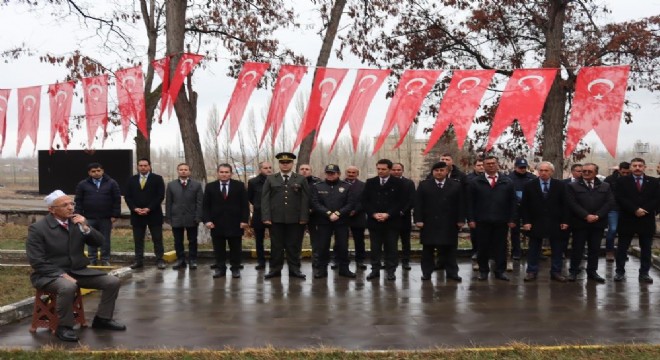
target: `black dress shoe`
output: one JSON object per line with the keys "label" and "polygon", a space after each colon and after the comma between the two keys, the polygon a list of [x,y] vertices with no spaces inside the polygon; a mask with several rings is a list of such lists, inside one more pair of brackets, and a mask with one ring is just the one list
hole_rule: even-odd
{"label": "black dress shoe", "polygon": [[421,280],[423,281],[427,281],[431,279],[431,275],[427,274],[423,274],[425,275],[422,275]]}
{"label": "black dress shoe", "polygon": [[537,280],[537,275],[538,274],[529,272],[530,273],[527,273],[524,279],[525,282],[531,282]]}
{"label": "black dress shoe", "polygon": [[[570,273],[566,278],[567,281],[571,282],[575,282],[577,279],[577,274],[575,273]],[[551,274],[551,278],[555,279],[553,278]]]}
{"label": "black dress shoe", "polygon": [[410,270],[412,269],[409,263],[410,262],[402,262],[402,268],[405,270]]}
{"label": "black dress shoe", "polygon": [[356,266],[358,269],[365,270],[367,269],[367,265],[363,264],[365,263],[358,262]]}
{"label": "black dress shoe", "polygon": [[242,270],[244,269],[244,265],[240,264],[242,265],[239,265],[239,269]]}
{"label": "black dress shoe", "polygon": [[338,273],[339,276],[343,277],[352,278],[356,278],[356,274],[347,269],[343,269],[345,270],[340,270]]}
{"label": "black dress shoe", "polygon": [[313,277],[316,279],[325,278],[329,277],[328,276],[328,274],[327,270],[321,270],[317,269],[314,273]]}
{"label": "black dress shoe", "polygon": [[255,269],[258,270],[264,270],[265,268],[265,264],[257,264],[259,265],[255,266]]}
{"label": "black dress shoe", "polygon": [[198,266],[196,260],[190,260],[189,267],[189,269],[194,270],[196,270]]}
{"label": "black dress shoe", "polygon": [[116,331],[126,331],[126,326],[112,319],[104,319],[97,316],[93,319],[92,328],[99,329],[111,330]]}
{"label": "black dress shoe", "polygon": [[289,273],[289,277],[297,278],[302,279],[306,279],[306,275],[303,273],[299,271],[290,271]]}
{"label": "black dress shoe", "polygon": [[653,283],[653,278],[652,278],[647,274],[642,274],[644,275],[639,275],[639,282],[651,284]]}
{"label": "black dress shoe", "polygon": [[331,269],[334,270],[338,269],[338,265],[336,263],[332,263],[331,265]]}
{"label": "black dress shoe", "polygon": [[614,277],[613,280],[616,282],[621,282],[625,280],[625,274],[621,274],[617,273]]}
{"label": "black dress shoe", "polygon": [[213,278],[218,278],[225,277],[226,275],[226,270],[224,269],[218,269],[216,268],[213,275]]}
{"label": "black dress shoe", "polygon": [[450,280],[452,280],[458,282],[462,282],[462,277],[461,277],[457,275],[447,275],[446,278]]}
{"label": "black dress shoe", "polygon": [[272,271],[266,274],[265,274],[264,278],[267,279],[275,278],[277,277],[281,277],[281,272],[279,271]]}
{"label": "black dress shoe", "polygon": [[495,276],[496,279],[504,281],[508,281],[510,280],[509,278],[506,274],[502,273],[496,273]]}
{"label": "black dress shoe", "polygon": [[232,276],[232,278],[239,278],[241,277],[240,270],[236,269],[237,270],[231,270]]}
{"label": "black dress shoe", "polygon": [[606,281],[605,279],[598,274],[597,273],[593,273],[591,274],[590,274],[586,277],[590,280],[593,280],[599,283],[605,283]]}
{"label": "black dress shoe", "polygon": [[576,278],[577,274],[571,273],[568,278],[564,276],[560,273],[552,273],[551,276],[551,280],[557,281],[559,282],[574,281],[576,280],[570,280],[571,275],[572,276],[575,278]]}
{"label": "black dress shoe", "polygon": [[173,270],[185,270],[187,266],[186,262],[182,260],[177,260],[177,261],[172,267]]}
{"label": "black dress shoe", "polygon": [[376,279],[380,278],[380,271],[378,270],[373,270],[367,277],[366,279],[369,280]]}
{"label": "black dress shoe", "polygon": [[132,269],[139,269],[144,267],[144,263],[142,262],[136,262],[130,265],[131,270]]}
{"label": "black dress shoe", "polygon": [[396,280],[396,276],[394,272],[392,272],[388,271],[387,274],[386,278],[388,281],[392,281]]}
{"label": "black dress shoe", "polygon": [[166,264],[164,260],[162,259],[158,259],[156,265],[158,269],[163,270],[166,268]]}
{"label": "black dress shoe", "polygon": [[477,280],[481,281],[485,281],[488,280],[488,273],[484,272],[479,272],[481,273],[477,276]]}
{"label": "black dress shoe", "polygon": [[210,264],[210,269],[216,269],[218,268],[218,264],[212,264],[211,266]]}
{"label": "black dress shoe", "polygon": [[58,326],[55,333],[58,338],[63,341],[76,342],[80,339],[79,338],[76,332],[71,327],[63,326]]}

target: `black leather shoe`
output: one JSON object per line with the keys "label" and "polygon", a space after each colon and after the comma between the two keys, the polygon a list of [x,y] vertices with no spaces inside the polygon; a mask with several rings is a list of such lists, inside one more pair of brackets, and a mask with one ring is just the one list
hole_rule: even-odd
{"label": "black leather shoe", "polygon": [[55,333],[58,338],[63,341],[76,342],[80,339],[79,338],[76,332],[71,327],[63,326],[58,326]]}
{"label": "black leather shoe", "polygon": [[144,267],[144,263],[142,262],[136,262],[130,265],[131,270],[132,269],[140,269]]}
{"label": "black leather shoe", "polygon": [[281,277],[281,272],[279,271],[272,271],[266,274],[265,274],[264,278],[267,279],[275,278],[277,277]]}
{"label": "black leather shoe", "polygon": [[242,270],[244,269],[244,265],[240,264],[242,265],[239,265],[239,269]]}
{"label": "black leather shoe", "polygon": [[158,269],[163,270],[166,268],[166,264],[164,260],[162,259],[158,259],[156,265]]}
{"label": "black leather shoe", "polygon": [[396,276],[394,272],[392,272],[388,271],[387,274],[386,278],[388,281],[392,281],[396,280]]}
{"label": "black leather shoe", "polygon": [[421,278],[422,281],[427,281],[431,279],[431,275],[429,274],[423,274]]}
{"label": "black leather shoe", "polygon": [[224,269],[217,269],[214,271],[213,278],[218,278],[225,277],[226,275],[226,270]]}
{"label": "black leather shoe", "polygon": [[264,270],[265,268],[265,264],[257,264],[259,265],[255,266],[255,269],[258,270]]}
{"label": "black leather shoe", "polygon": [[327,278],[328,274],[327,270],[324,270],[316,269],[313,276],[315,279],[326,278]]}
{"label": "black leather shoe", "polygon": [[369,280],[376,279],[380,278],[380,271],[378,270],[373,270],[367,277],[366,279]]}
{"label": "black leather shoe", "polygon": [[496,273],[495,276],[496,279],[504,281],[508,281],[510,280],[509,278],[506,274],[502,273]]}
{"label": "black leather shoe", "polygon": [[447,274],[446,279],[452,280],[458,282],[462,282],[462,277],[461,277],[458,275],[448,275]]}
{"label": "black leather shoe", "polygon": [[651,284],[653,283],[653,278],[652,278],[647,274],[642,274],[644,275],[639,275],[639,282]]}
{"label": "black leather shoe", "polygon": [[588,277],[589,280],[593,280],[599,283],[605,283],[606,281],[605,279],[598,274],[596,273],[591,273],[593,274],[589,274]]}
{"label": "black leather shoe", "polygon": [[218,267],[218,265],[216,264],[212,264],[211,266],[210,264],[210,269],[217,269]]}
{"label": "black leather shoe", "polygon": [[108,267],[112,266],[110,262],[107,260],[102,260],[100,264],[101,266],[105,266]]}
{"label": "black leather shoe", "polygon": [[412,269],[409,263],[410,262],[402,262],[402,268],[405,270],[410,270]]}
{"label": "black leather shoe", "polygon": [[187,264],[182,260],[177,260],[175,264],[172,267],[173,270],[185,270],[187,266]]}
{"label": "black leather shoe", "polygon": [[484,272],[480,272],[479,276],[478,274],[477,280],[481,281],[485,281],[488,280],[488,273]]}
{"label": "black leather shoe", "polygon": [[367,269],[367,265],[365,265],[365,264],[360,262],[359,264],[358,262],[356,266],[358,269],[365,270]]}
{"label": "black leather shoe", "polygon": [[92,328],[97,329],[101,329],[117,331],[126,331],[126,326],[112,319],[104,319],[97,316],[93,319]]}
{"label": "black leather shoe", "polygon": [[338,265],[336,263],[332,263],[331,265],[331,269],[334,270],[338,269]]}
{"label": "black leather shoe", "polygon": [[525,282],[529,282],[536,281],[537,279],[537,274],[535,273],[530,272],[528,273],[527,273],[524,279]]}
{"label": "black leather shoe", "polygon": [[198,266],[196,260],[190,260],[189,267],[189,269],[194,270],[196,270]]}
{"label": "black leather shoe", "polygon": [[241,277],[240,270],[231,270],[232,276],[232,278],[239,278]]}
{"label": "black leather shoe", "polygon": [[613,279],[616,282],[621,282],[625,280],[625,274],[622,274],[616,273]]}
{"label": "black leather shoe", "polygon": [[340,270],[338,273],[339,276],[343,277],[352,278],[356,278],[356,274],[347,269],[343,269],[345,270]]}
{"label": "black leather shoe", "polygon": [[306,275],[303,273],[299,271],[290,271],[289,273],[289,277],[297,278],[302,279],[306,279]]}
{"label": "black leather shoe", "polygon": [[551,276],[551,280],[557,281],[557,282],[576,281],[574,280],[570,280],[571,276],[573,276],[575,280],[577,275],[573,273],[570,274],[568,278],[564,276],[560,273],[552,273]]}
{"label": "black leather shoe", "polygon": [[[577,279],[577,274],[573,273],[568,273],[570,274],[566,277],[566,281],[573,282],[575,282]],[[551,274],[551,278],[553,278]]]}

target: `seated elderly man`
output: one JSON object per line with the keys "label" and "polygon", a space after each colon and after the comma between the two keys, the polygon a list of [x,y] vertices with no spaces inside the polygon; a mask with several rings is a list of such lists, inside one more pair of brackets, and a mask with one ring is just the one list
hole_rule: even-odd
{"label": "seated elderly man", "polygon": [[84,217],[74,213],[75,202],[60,190],[56,190],[45,198],[49,210],[49,214],[29,227],[26,245],[27,256],[33,269],[31,279],[33,287],[58,294],[56,310],[59,318],[59,322],[56,334],[61,341],[78,341],[78,335],[73,329],[74,322],[73,305],[78,287],[103,290],[96,317],[93,319],[92,327],[97,329],[118,330],[125,330],[126,326],[112,320],[116,300],[120,285],[119,279],[99,270],[87,268],[89,261],[84,252],[85,244],[92,246],[101,246],[104,238],[100,232],[88,225]]}

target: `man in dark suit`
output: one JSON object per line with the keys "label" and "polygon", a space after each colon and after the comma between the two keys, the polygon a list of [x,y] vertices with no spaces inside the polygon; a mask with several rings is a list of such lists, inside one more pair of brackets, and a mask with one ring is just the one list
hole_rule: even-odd
{"label": "man in dark suit", "polygon": [[583,258],[585,243],[588,249],[587,262],[587,276],[589,280],[593,280],[602,284],[606,280],[597,273],[598,265],[598,255],[605,228],[607,224],[608,213],[614,207],[614,197],[609,184],[601,181],[597,178],[598,166],[592,163],[582,165],[582,177],[576,182],[569,183],[567,191],[568,202],[571,212],[570,225],[572,229],[573,237],[571,257],[568,281],[576,281],[580,268],[580,264]]}
{"label": "man in dark suit", "polygon": [[[483,159],[482,157],[478,157],[474,162],[473,167],[473,171],[466,175],[466,182],[465,187],[467,190],[467,185],[476,178],[484,174]],[[479,269],[477,258],[478,242],[477,243],[476,233],[475,229],[470,229],[470,240],[472,247],[471,251],[472,255],[472,267],[474,271],[478,271]],[[467,196],[464,197],[467,198]]]}
{"label": "man in dark suit", "polygon": [[310,192],[308,183],[305,177],[292,171],[295,155],[288,152],[283,152],[276,155],[279,165],[280,172],[267,177],[262,190],[262,221],[270,227],[271,243],[271,255],[269,272],[265,275],[266,279],[280,277],[284,261],[284,252],[286,255],[290,277],[305,279],[306,275],[301,272],[301,251],[304,232],[304,227],[309,221]]}
{"label": "man in dark suit", "polygon": [[489,259],[494,257],[496,265],[494,272],[496,279],[510,281],[506,273],[506,245],[508,228],[516,227],[517,217],[517,202],[513,182],[509,177],[498,172],[499,168],[498,159],[491,155],[484,159],[485,174],[475,179],[469,184],[467,193],[468,201],[467,208],[469,227],[475,229],[479,245],[478,254],[479,270],[480,274],[477,279],[483,281],[488,279],[489,270]]}
{"label": "man in dark suit", "polygon": [[177,259],[176,263],[171,267],[175,270],[185,270],[187,265],[186,260],[184,242],[184,232],[188,233],[189,251],[188,262],[191,270],[197,269],[197,248],[198,226],[202,218],[202,210],[203,192],[201,183],[190,178],[190,168],[188,164],[184,163],[180,163],[177,167],[178,179],[172,181],[167,185],[166,194],[166,208],[165,217],[171,226],[174,239],[174,243]]}
{"label": "man in dark suit", "polygon": [[447,163],[439,162],[432,166],[433,179],[428,179],[421,182],[416,192],[414,215],[416,225],[420,230],[420,240],[423,246],[421,263],[422,271],[422,280],[430,280],[431,274],[435,268],[434,253],[437,249],[439,256],[445,266],[446,278],[459,282],[463,279],[458,275],[458,267],[456,258],[458,241],[458,230],[463,227],[465,219],[465,207],[464,194],[461,184],[457,181],[447,179],[448,171]]}
{"label": "man in dark suit", "polygon": [[351,191],[357,200],[354,208],[349,215],[349,226],[354,243],[356,268],[363,270],[367,269],[367,267],[364,263],[366,257],[365,238],[365,232],[367,220],[361,200],[365,185],[366,184],[358,179],[359,173],[359,169],[355,166],[349,166],[346,170],[346,177],[344,181],[351,185]]}
{"label": "man in dark suit", "polygon": [[657,178],[645,175],[646,164],[643,158],[633,158],[631,162],[632,176],[621,177],[617,181],[616,190],[616,199],[620,209],[619,230],[619,242],[616,254],[616,273],[614,281],[625,281],[625,266],[628,249],[635,234],[639,237],[640,257],[639,281],[645,283],[652,283],[653,279],[649,275],[651,264],[651,250],[653,238],[655,231],[655,217],[658,207],[658,203],[660,195],[659,186]]}
{"label": "man in dark suit", "polygon": [[57,304],[56,309],[59,320],[56,334],[62,341],[78,341],[78,337],[73,328],[75,323],[74,318],[73,305],[78,288],[102,289],[102,293],[96,316],[92,324],[93,328],[116,330],[126,330],[125,326],[112,319],[120,285],[119,279],[99,270],[87,268],[89,260],[84,253],[85,244],[99,247],[105,239],[100,232],[88,225],[84,216],[74,213],[75,202],[60,190],[56,190],[45,198],[49,214],[29,227],[26,245],[26,254],[33,271],[30,277],[33,287],[57,294]]}
{"label": "man in dark suit", "polygon": [[[614,245],[618,230],[619,208],[615,200],[615,206],[610,211],[608,215],[608,224],[606,236],[606,262],[615,262],[615,249]],[[612,192],[616,199],[616,183],[618,178],[631,175],[630,162],[619,162],[618,168],[610,175],[604,181],[610,184]]]}
{"label": "man in dark suit", "polygon": [[367,276],[367,280],[380,278],[381,258],[384,248],[385,266],[388,280],[392,281],[396,280],[395,272],[398,264],[397,240],[401,223],[401,210],[404,206],[405,198],[402,180],[389,175],[393,165],[389,159],[380,159],[376,165],[378,175],[367,180],[362,196],[362,202],[368,218],[367,225],[369,230],[371,245],[371,256],[372,272]]}
{"label": "man in dark suit", "polygon": [[255,243],[257,258],[257,263],[256,270],[264,270],[266,262],[265,256],[264,243],[266,227],[262,222],[261,213],[262,212],[261,205],[262,190],[267,176],[272,175],[272,166],[270,162],[259,162],[259,175],[256,176],[248,181],[247,194],[248,200],[252,206],[252,215],[251,224],[255,237]]}
{"label": "man in dark suit", "polygon": [[[578,182],[582,176],[582,167],[583,165],[579,163],[571,164],[570,172],[571,170],[571,175],[567,178],[562,180],[568,185],[574,182]],[[563,252],[566,258],[570,259],[570,255],[568,252],[568,248],[571,238],[572,230],[569,225],[569,229],[563,233],[564,241],[563,239],[564,248]]]}
{"label": "man in dark suit", "polygon": [[135,247],[135,261],[131,266],[132,269],[138,269],[144,267],[144,241],[147,227],[149,228],[154,246],[157,267],[162,270],[166,268],[163,258],[164,253],[162,224],[163,220],[162,202],[165,196],[165,186],[163,178],[161,176],[151,172],[151,167],[150,160],[143,158],[138,160],[137,168],[139,173],[130,178],[126,187],[125,201],[131,213],[131,222]]}
{"label": "man in dark suit", "polygon": [[[113,224],[121,214],[121,193],[118,183],[104,172],[103,166],[99,163],[94,162],[89,164],[87,167],[89,177],[79,182],[76,188],[75,202],[76,202],[75,212],[85,216],[90,226],[101,232],[104,237],[104,241],[101,247],[101,254],[100,258],[102,266],[110,266],[111,244],[111,233]],[[98,248],[91,245],[88,249],[88,254],[92,265],[97,265]]]}
{"label": "man in dark suit", "polygon": [[401,163],[394,163],[392,167],[391,175],[402,180],[403,184],[403,194],[405,197],[405,201],[401,211],[401,226],[399,232],[399,236],[401,240],[401,265],[404,270],[410,270],[411,241],[412,221],[412,210],[414,206],[415,192],[415,183],[411,180],[403,176],[404,172],[404,165]]}
{"label": "man in dark suit", "polygon": [[560,180],[553,179],[554,167],[552,163],[544,161],[537,165],[538,179],[527,182],[522,191],[522,197],[520,206],[522,222],[522,230],[529,232],[529,247],[527,255],[527,267],[525,281],[533,281],[537,279],[543,240],[545,238],[549,239],[551,250],[551,261],[550,276],[553,281],[565,282],[566,278],[562,274],[562,259],[563,253],[562,234],[568,227],[569,212],[566,200],[566,184]]}
{"label": "man in dark suit", "polygon": [[244,229],[248,227],[249,217],[249,206],[245,186],[243,182],[231,179],[232,173],[232,168],[230,164],[224,163],[217,166],[217,180],[207,184],[204,192],[202,218],[203,223],[211,232],[214,253],[216,262],[214,278],[224,277],[226,273],[226,247],[229,246],[229,259],[232,278],[240,278],[241,253],[242,249],[242,237]]}

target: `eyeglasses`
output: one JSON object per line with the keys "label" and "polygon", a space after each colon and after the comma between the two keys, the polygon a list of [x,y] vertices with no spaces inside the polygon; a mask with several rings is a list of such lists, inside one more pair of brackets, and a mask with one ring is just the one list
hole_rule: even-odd
{"label": "eyeglasses", "polygon": [[65,208],[69,206],[75,207],[76,203],[74,202],[69,202],[59,205],[53,205],[50,207],[54,207]]}

